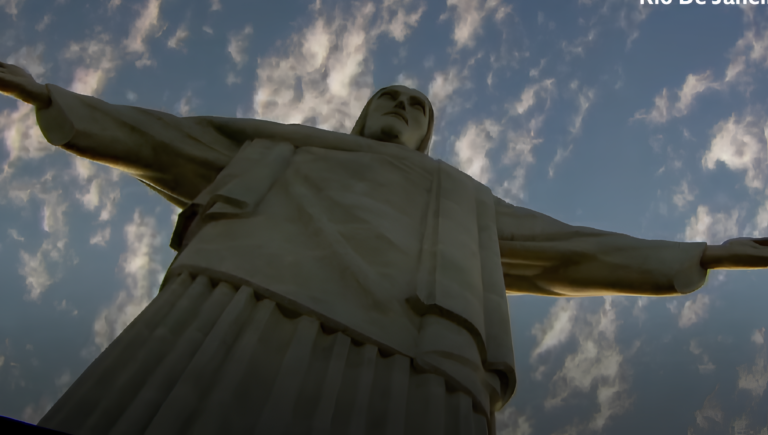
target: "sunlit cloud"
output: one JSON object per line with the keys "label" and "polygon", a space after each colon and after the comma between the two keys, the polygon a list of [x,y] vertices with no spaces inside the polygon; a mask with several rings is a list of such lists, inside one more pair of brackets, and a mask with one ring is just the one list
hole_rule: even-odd
{"label": "sunlit cloud", "polygon": [[755,357],[755,362],[751,366],[747,364],[737,367],[738,377],[738,388],[746,390],[752,394],[756,398],[761,397],[765,391],[768,381],[768,361],[766,347],[762,345],[762,348]]}
{"label": "sunlit cloud", "polygon": [[731,117],[718,123],[713,130],[714,136],[707,151],[702,159],[702,165],[707,169],[715,169],[717,162],[722,162],[731,170],[745,173],[745,183],[748,188],[762,190],[766,181],[768,157],[766,149],[766,131],[768,127],[768,122],[764,119],[748,114],[738,118],[734,113]]}
{"label": "sunlit cloud", "polygon": [[534,349],[531,355],[530,359],[532,363],[537,359],[539,355],[547,351],[552,350],[563,344],[573,335],[574,331],[573,326],[579,307],[579,301],[576,299],[557,299],[550,311],[546,319],[541,323],[537,323],[533,328],[531,332],[537,339],[538,344]]}
{"label": "sunlit cloud", "polygon": [[197,100],[193,98],[191,91],[187,91],[179,102],[175,106],[176,113],[182,116],[190,116],[192,113],[192,108],[198,104]]}
{"label": "sunlit cloud", "polygon": [[573,147],[572,143],[568,148],[559,147],[555,156],[550,164],[549,169],[549,178],[553,177],[555,172],[555,168],[569,155]]}
{"label": "sunlit cloud", "polygon": [[495,144],[501,130],[501,126],[494,121],[489,119],[477,123],[471,122],[467,124],[455,143],[454,148],[455,155],[460,169],[482,183],[487,183],[491,175],[491,164],[485,153]]}
{"label": "sunlit cloud", "polygon": [[98,96],[109,78],[113,76],[119,63],[120,55],[118,51],[110,42],[108,35],[101,33],[91,39],[80,42],[71,42],[63,52],[63,57],[68,60],[80,62],[75,71],[73,80],[69,87],[71,91],[81,94],[93,96]]}
{"label": "sunlit cloud", "polygon": [[533,423],[530,416],[524,414],[519,411],[513,406],[506,406],[495,413],[496,429],[496,433],[499,435],[533,435]]}
{"label": "sunlit cloud", "polygon": [[97,164],[85,159],[72,156],[71,159],[73,171],[80,185],[80,189],[75,191],[75,195],[80,201],[86,210],[93,211],[99,211],[99,221],[105,222],[109,220],[114,216],[116,209],[116,205],[120,198],[120,187],[118,182],[121,175],[120,171],[103,165]]}

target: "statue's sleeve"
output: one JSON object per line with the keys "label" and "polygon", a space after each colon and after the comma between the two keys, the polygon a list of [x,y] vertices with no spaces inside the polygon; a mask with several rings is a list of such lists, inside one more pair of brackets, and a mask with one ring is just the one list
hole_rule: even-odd
{"label": "statue's sleeve", "polygon": [[622,234],[566,224],[543,214],[521,207],[514,206],[496,197],[496,221],[507,294],[530,294],[561,297],[624,295],[647,296],[673,296],[690,293],[701,287],[706,280],[707,270],[699,265],[706,243],[691,243],[641,239]]}
{"label": "statue's sleeve", "polygon": [[226,118],[206,117],[178,117],[163,112],[136,107],[110,104],[95,98],[74,93],[54,85],[47,85],[52,99],[52,106],[37,111],[37,120],[41,130],[48,142],[79,156],[116,168],[135,177],[179,207],[183,207],[195,198],[205,187],[211,183],[236,153],[248,133],[236,130],[252,120],[239,120],[235,122]]}

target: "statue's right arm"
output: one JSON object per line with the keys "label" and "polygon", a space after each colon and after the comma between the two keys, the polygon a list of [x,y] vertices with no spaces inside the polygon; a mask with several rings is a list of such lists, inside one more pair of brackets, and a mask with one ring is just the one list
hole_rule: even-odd
{"label": "statue's right arm", "polygon": [[110,104],[96,98],[77,94],[51,84],[45,85],[38,83],[22,69],[10,64],[0,63],[0,92],[35,106],[38,124],[47,141],[74,154],[115,168],[134,176],[162,194],[168,200],[181,207],[190,202],[215,179],[219,172],[225,167],[254,129],[253,122],[259,125],[267,121],[247,120],[233,120],[211,117],[178,117],[158,111],[129,106]]}

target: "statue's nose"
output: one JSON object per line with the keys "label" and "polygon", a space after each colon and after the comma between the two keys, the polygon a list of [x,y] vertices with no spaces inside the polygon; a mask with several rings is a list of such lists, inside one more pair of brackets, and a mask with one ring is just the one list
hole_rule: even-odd
{"label": "statue's nose", "polygon": [[399,100],[395,105],[395,107],[396,109],[405,110],[405,105],[403,101],[401,100]]}

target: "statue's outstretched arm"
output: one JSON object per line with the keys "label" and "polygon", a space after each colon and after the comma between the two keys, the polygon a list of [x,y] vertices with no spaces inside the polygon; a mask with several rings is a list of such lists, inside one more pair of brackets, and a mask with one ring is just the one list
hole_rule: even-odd
{"label": "statue's outstretched arm", "polygon": [[[226,166],[245,140],[240,140],[256,129],[248,123],[258,123],[258,120],[239,120],[235,122],[225,118],[203,117],[177,117],[163,112],[136,107],[110,104],[98,99],[74,93],[54,85],[39,84],[20,67],[0,62],[0,92],[34,105],[41,130],[48,142],[79,156],[104,164],[128,173],[149,185],[173,203],[182,207],[213,181],[219,172]],[[247,131],[235,131],[245,126]]]}
{"label": "statue's outstretched arm", "polygon": [[688,243],[641,239],[622,234],[566,224],[543,214],[521,207],[517,207],[496,199],[497,225],[503,269],[508,293],[569,297],[619,295],[654,296],[675,296],[692,292],[704,284],[708,269],[701,264],[707,243]]}

